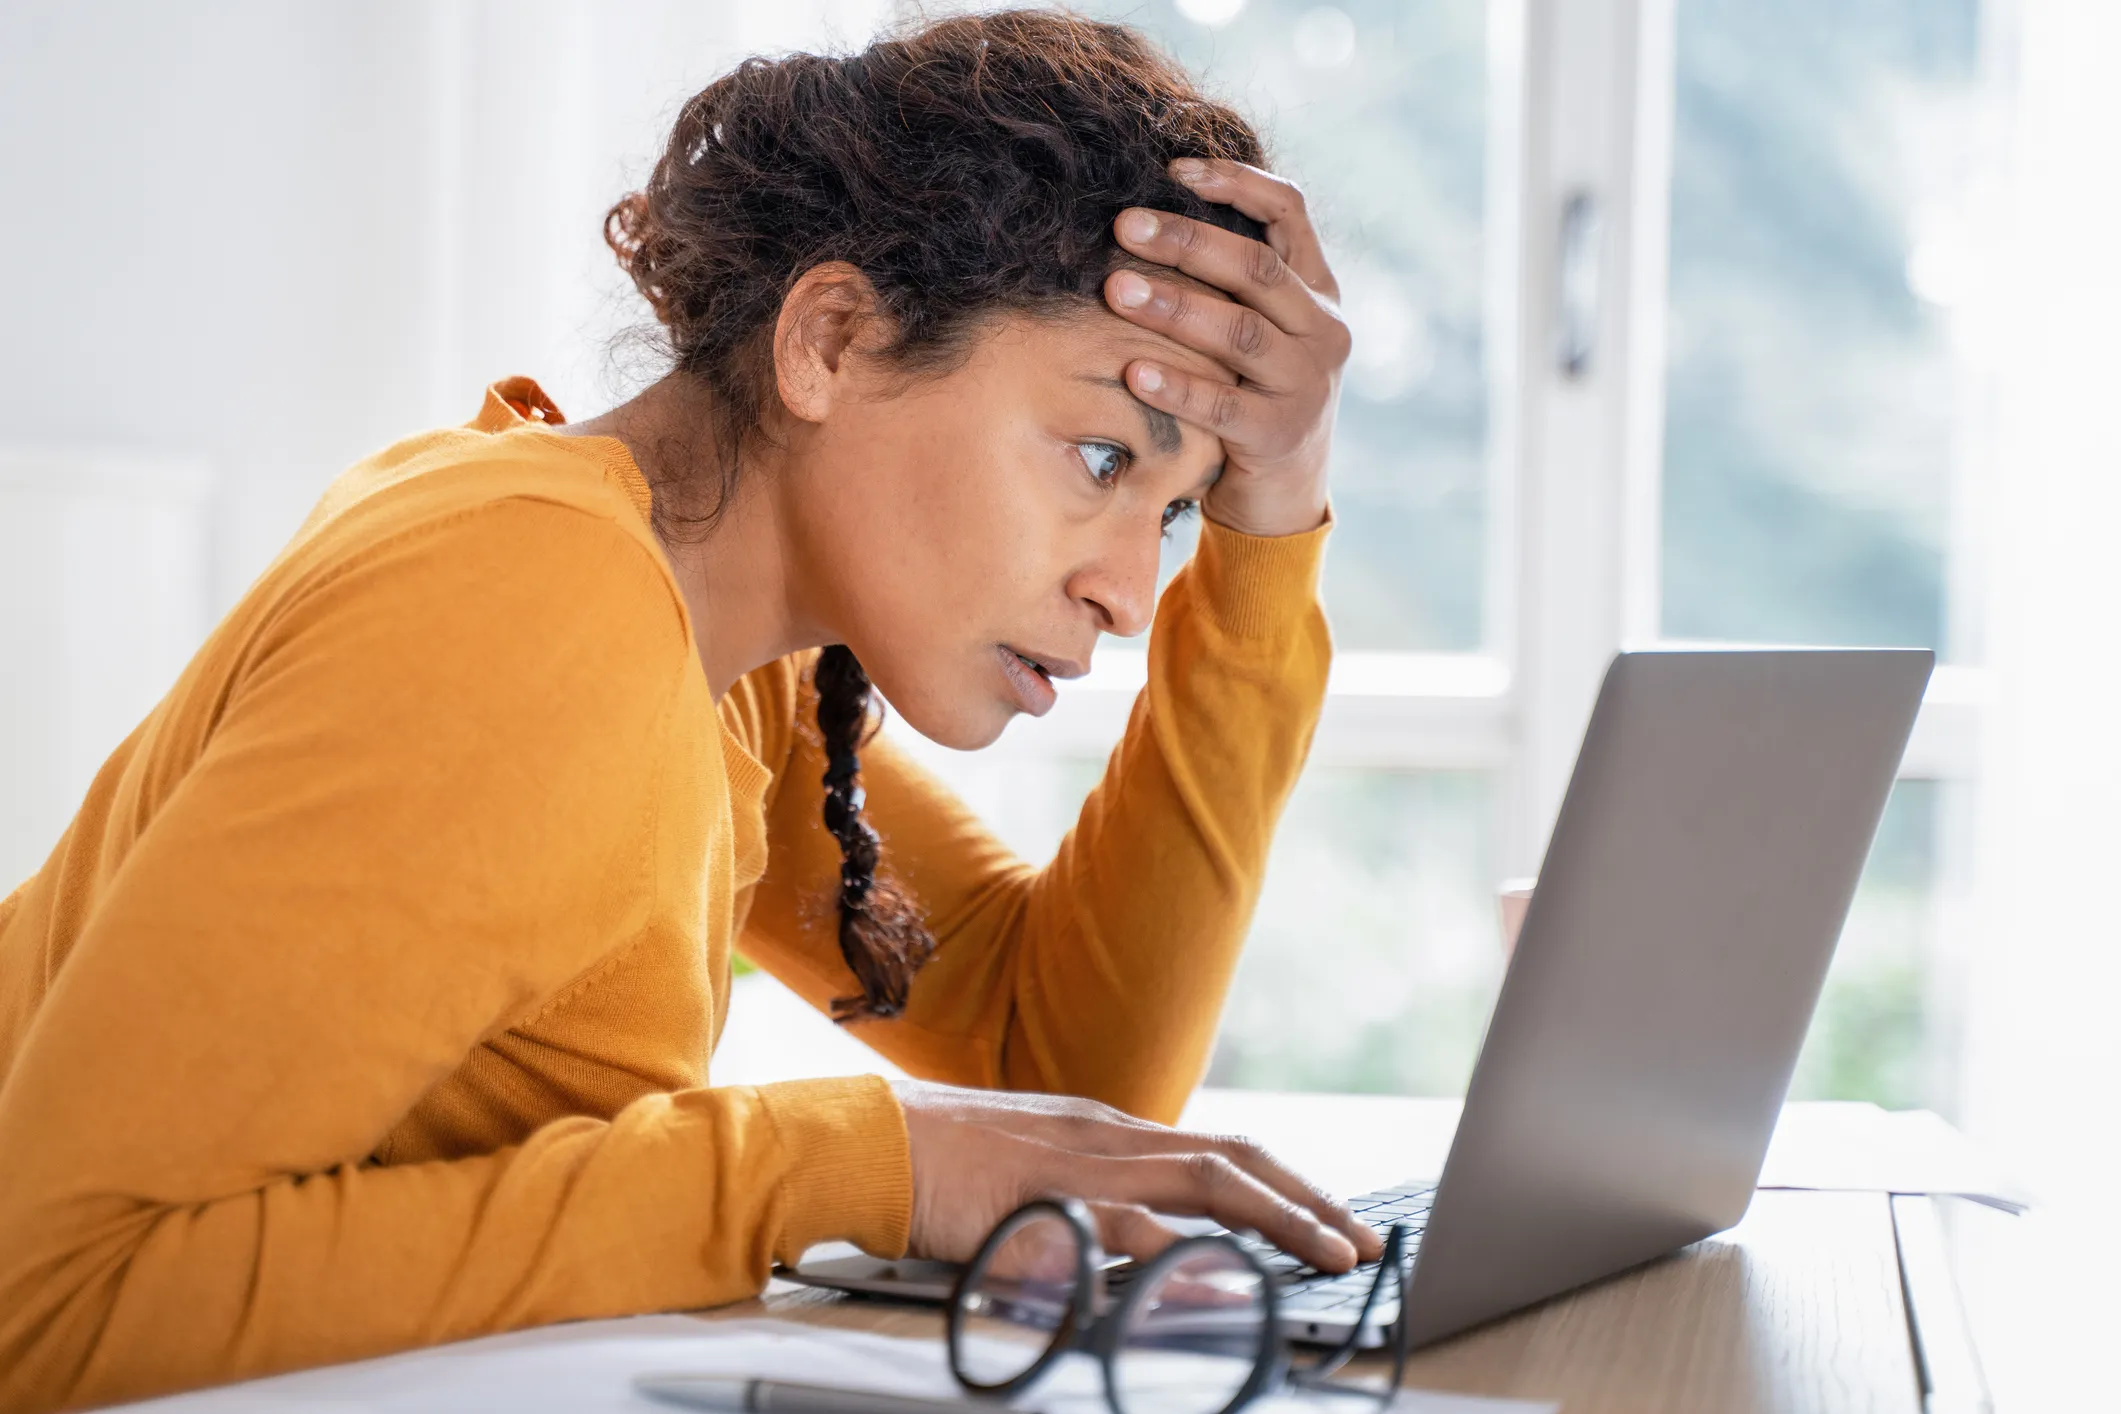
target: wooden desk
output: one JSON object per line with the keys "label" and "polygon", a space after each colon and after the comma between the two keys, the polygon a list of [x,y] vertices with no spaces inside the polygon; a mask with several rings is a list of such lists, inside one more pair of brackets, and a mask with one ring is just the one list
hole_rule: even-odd
{"label": "wooden desk", "polygon": [[1558,1397],[1569,1411],[1920,1411],[1920,1389],[1909,1340],[1887,1197],[1878,1194],[1762,1192],[1739,1227],[1665,1260],[1416,1354],[1408,1383],[1467,1392]]}
{"label": "wooden desk", "polygon": [[[1688,1412],[1804,1414],[1919,1414],[1922,1403],[1909,1340],[1887,1197],[1878,1194],[1762,1192],[1739,1227],[1657,1263],[1416,1353],[1410,1363],[1408,1384],[1460,1392],[1559,1400],[1567,1414]],[[770,1315],[886,1334],[941,1339],[942,1319],[933,1311],[859,1299],[776,1282],[760,1300],[711,1312],[713,1318]]]}
{"label": "wooden desk", "polygon": [[[1718,1414],[1879,1411],[1920,1414],[1924,1401],[1903,1289],[1891,1200],[1883,1193],[1762,1191],[1739,1226],[1660,1261],[1414,1354],[1407,1382],[1430,1389],[1558,1400],[1569,1413],[1714,1411]],[[1350,1193],[1439,1171],[1456,1121],[1456,1104],[1377,1097],[1277,1096],[1208,1091],[1197,1098],[1184,1119],[1189,1127],[1251,1134],[1335,1192]],[[760,1300],[713,1313],[717,1317],[770,1315],[898,1335],[940,1338],[942,1320],[934,1312],[834,1295],[776,1282]]]}
{"label": "wooden desk", "polygon": [[[1923,1204],[1913,1216],[1928,1221],[1931,1273],[1948,1266],[1927,1200],[1889,1199],[1883,1192],[1760,1192],[1739,1227],[1659,1261],[1422,1351],[1414,1355],[1408,1383],[1431,1389],[1559,1402],[1567,1414],[1790,1411],[1918,1413],[1925,1403],[1903,1290],[1912,1291],[1925,1336],[1948,1334],[1958,1307],[1954,1291],[1942,1307],[1925,1299],[1910,1244],[1925,1222],[1896,1222],[1896,1205]],[[938,1310],[855,1299],[777,1282],[757,1300],[711,1311],[552,1327],[178,1396],[151,1406],[175,1414],[226,1414],[230,1410],[509,1408],[582,1412],[641,1408],[629,1382],[644,1368],[684,1367],[690,1357],[670,1353],[731,1318],[763,1316],[920,1339],[939,1361],[942,1320]],[[1367,1097],[1283,1096],[1207,1092],[1187,1114],[1195,1127],[1250,1133],[1346,1194],[1438,1171],[1457,1118],[1450,1102]],[[1931,1414],[1981,1409],[1981,1400],[1931,1398]]]}

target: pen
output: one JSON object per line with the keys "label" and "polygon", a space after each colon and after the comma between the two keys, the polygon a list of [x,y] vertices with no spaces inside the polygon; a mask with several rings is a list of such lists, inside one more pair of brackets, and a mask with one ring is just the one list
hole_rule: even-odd
{"label": "pen", "polygon": [[736,1376],[671,1374],[636,1376],[635,1389],[652,1398],[689,1408],[722,1411],[726,1414],[963,1414],[971,1401],[960,1399],[919,1397]]}

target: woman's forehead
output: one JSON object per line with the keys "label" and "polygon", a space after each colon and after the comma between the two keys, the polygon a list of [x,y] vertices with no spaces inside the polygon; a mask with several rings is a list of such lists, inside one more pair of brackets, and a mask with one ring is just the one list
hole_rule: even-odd
{"label": "woman's forehead", "polygon": [[[1016,316],[1007,321],[1024,352],[1066,364],[1068,373],[1083,371],[1119,376],[1127,363],[1141,358],[1221,383],[1234,384],[1239,381],[1234,371],[1210,356],[1124,318],[1100,301],[1062,315]],[[1223,303],[1230,302],[1224,293],[1166,270],[1170,280]]]}

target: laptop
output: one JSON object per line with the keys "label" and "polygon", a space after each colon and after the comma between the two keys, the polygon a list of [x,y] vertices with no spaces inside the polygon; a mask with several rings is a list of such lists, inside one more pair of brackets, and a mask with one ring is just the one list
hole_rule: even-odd
{"label": "laptop", "polygon": [[[1357,1196],[1350,1206],[1380,1231],[1396,1220],[1418,1236],[1403,1312],[1411,1344],[1424,1345],[1663,1256],[1736,1224],[1748,1207],[1830,960],[1935,661],[1926,649],[1634,651],[1617,655],[1604,678],[1486,1034],[1441,1178]],[[1285,1253],[1261,1251],[1282,1280],[1285,1331],[1298,1341],[1343,1341],[1374,1273],[1320,1274]],[[829,1255],[821,1248],[777,1275],[812,1285],[924,1300],[947,1300],[957,1269],[949,1263]]]}

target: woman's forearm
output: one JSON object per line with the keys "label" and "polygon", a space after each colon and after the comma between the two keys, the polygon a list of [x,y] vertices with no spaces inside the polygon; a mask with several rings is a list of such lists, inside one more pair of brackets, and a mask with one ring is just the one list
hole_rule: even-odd
{"label": "woman's forearm", "polygon": [[155,1199],[96,1191],[13,1193],[0,1214],[0,1407],[23,1410],[98,1404],[563,1320],[705,1306],[756,1293],[773,1259],[795,1260],[810,1242],[846,1237],[886,1253],[904,1249],[911,1192],[902,1118],[883,1081],[863,1078],[646,1096],[607,1122],[578,1117],[546,1125],[521,1145],[487,1155],[394,1167],[342,1166],[316,1174],[273,1177],[236,1192]]}
{"label": "woman's forearm", "polygon": [[1001,1061],[1005,1085],[1086,1094],[1168,1124],[1204,1072],[1228,987],[1257,900],[1275,827],[1305,760],[1322,701],[1332,649],[1315,588],[1324,530],[1274,540],[1245,536],[1208,526],[1195,561],[1166,592],[1151,641],[1148,684],[1137,701],[1125,737],[1055,858],[1029,887],[1013,991],[1014,1012]]}

